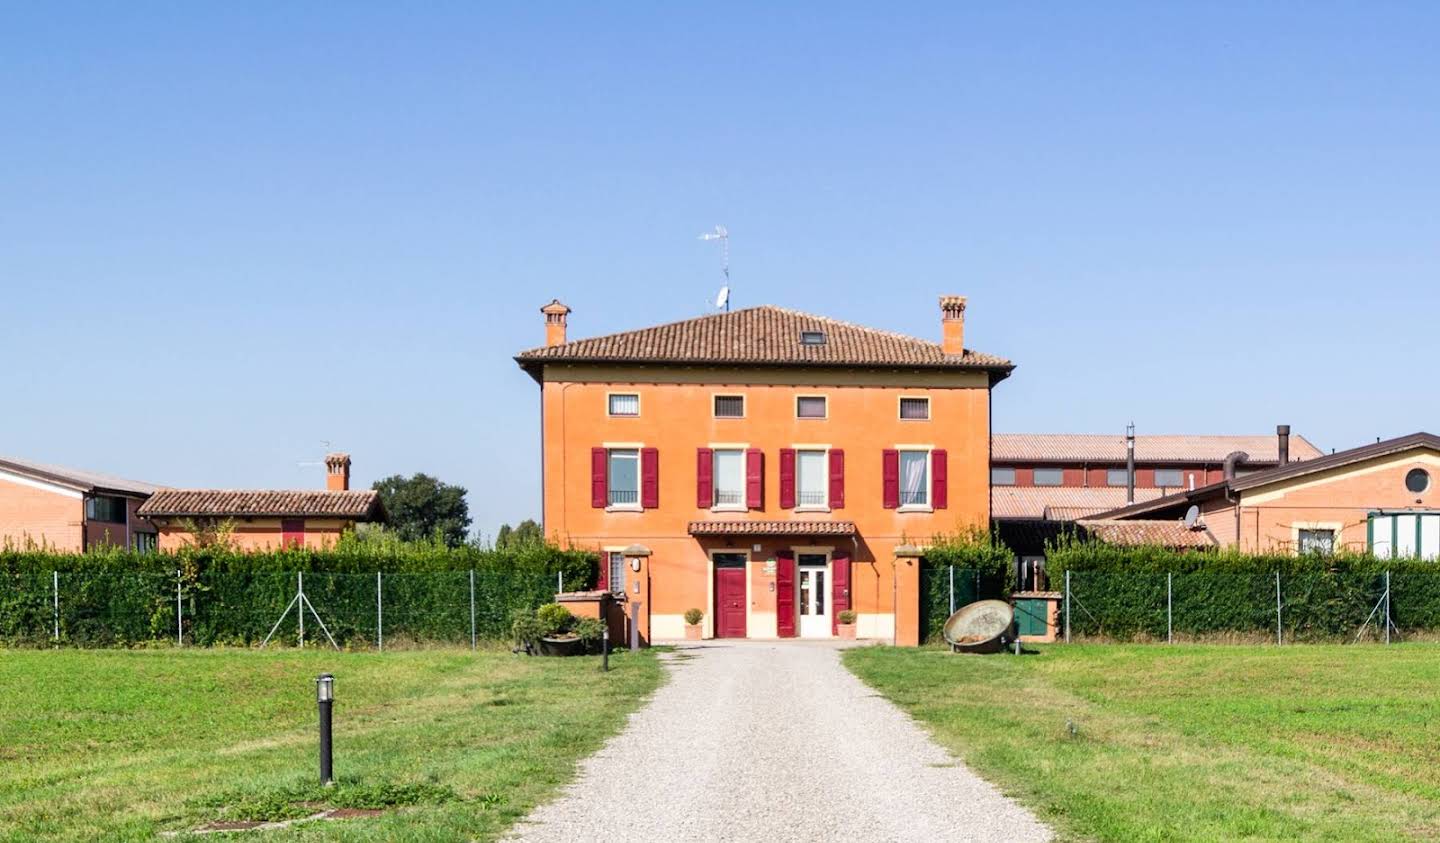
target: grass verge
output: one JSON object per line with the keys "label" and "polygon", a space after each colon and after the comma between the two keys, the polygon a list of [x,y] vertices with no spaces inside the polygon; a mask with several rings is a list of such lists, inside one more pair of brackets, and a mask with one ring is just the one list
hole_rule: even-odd
{"label": "grass verge", "polygon": [[1440,683],[1440,645],[1408,644],[1387,647],[1314,645],[1294,647],[1049,645],[1033,656],[958,656],[939,649],[860,648],[844,652],[844,662],[859,677],[928,726],[939,742],[1054,826],[1063,838],[1123,841],[1312,839],[1357,841],[1440,837],[1440,718],[1435,717],[1436,688]]}
{"label": "grass verge", "polygon": [[[515,656],[506,651],[423,651],[379,654],[282,651],[198,650],[190,651],[0,651],[0,840],[148,840],[161,831],[190,830],[212,821],[291,819],[323,808],[386,809],[380,817],[296,825],[264,839],[407,840],[492,840],[572,777],[578,760],[598,749],[661,682],[662,670],[650,653],[613,655],[611,673],[601,673],[597,658],[546,659]],[[335,788],[317,787],[315,676],[324,671],[335,674]]]}

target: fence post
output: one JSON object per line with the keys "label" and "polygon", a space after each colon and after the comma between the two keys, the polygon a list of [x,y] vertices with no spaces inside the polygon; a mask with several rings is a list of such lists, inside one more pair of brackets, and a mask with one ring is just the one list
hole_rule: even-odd
{"label": "fence post", "polygon": [[377,619],[377,646],[379,651],[383,653],[383,605],[382,576],[381,572],[377,571],[376,577]]}
{"label": "fence post", "polygon": [[183,617],[182,594],[182,571],[177,568],[177,588],[176,593],[177,615],[177,647],[183,647]]}
{"label": "fence post", "polygon": [[1385,574],[1385,642],[1388,646],[1390,642],[1391,614],[1391,579],[1390,572],[1388,569]]}
{"label": "fence post", "polygon": [[1065,573],[1064,616],[1064,639],[1066,643],[1070,643],[1071,639],[1071,580],[1070,576],[1071,572],[1068,568]]}
{"label": "fence post", "polygon": [[955,612],[954,571],[954,564],[948,566],[949,578],[949,615],[953,615]]}
{"label": "fence post", "polygon": [[557,594],[564,593],[564,576],[563,571],[557,571]]}
{"label": "fence post", "polygon": [[53,614],[54,628],[53,637],[57,647],[60,638],[59,627],[59,604],[58,581],[58,570],[52,571],[53,589]]}
{"label": "fence post", "polygon": [[303,651],[304,643],[304,617],[305,601],[303,589],[303,571],[297,573],[297,595],[296,604],[297,608],[299,648]]}
{"label": "fence post", "polygon": [[1167,643],[1173,644],[1173,572],[1167,572]]}
{"label": "fence post", "polygon": [[473,568],[469,573],[470,622],[471,642],[472,650],[476,650],[476,625],[475,602],[475,573]]}
{"label": "fence post", "polygon": [[1283,645],[1282,618],[1281,589],[1281,584],[1280,573],[1277,569],[1275,577],[1276,585],[1277,636],[1277,645]]}

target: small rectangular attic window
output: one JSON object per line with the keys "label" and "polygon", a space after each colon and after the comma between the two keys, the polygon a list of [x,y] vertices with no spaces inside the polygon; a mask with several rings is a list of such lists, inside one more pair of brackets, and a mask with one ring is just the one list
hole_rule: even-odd
{"label": "small rectangular attic window", "polygon": [[800,337],[800,343],[803,345],[815,346],[825,344],[826,338],[824,331],[812,330],[810,331],[802,331]]}

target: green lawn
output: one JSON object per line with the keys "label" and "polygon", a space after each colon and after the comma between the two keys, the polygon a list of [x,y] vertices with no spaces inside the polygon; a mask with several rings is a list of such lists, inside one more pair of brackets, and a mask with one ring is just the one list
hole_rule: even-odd
{"label": "green lawn", "polygon": [[937,649],[864,648],[845,651],[844,661],[856,674],[928,726],[942,744],[1054,826],[1064,838],[1124,841],[1281,839],[1374,840],[1440,837],[1440,645],[1206,646],[1052,645],[1030,656],[959,656]]}
{"label": "green lawn", "polygon": [[[0,651],[0,840],[148,840],[161,831],[190,829],[220,819],[276,819],[313,813],[317,807],[394,807],[380,817],[308,824],[264,835],[264,839],[431,840],[493,839],[573,776],[576,760],[596,750],[661,682],[661,669],[651,653],[615,655],[610,674],[600,672],[599,658],[546,659],[515,656],[506,651],[422,651],[379,654],[243,650],[63,651]],[[317,788],[315,675],[327,671],[336,675],[335,788]]]}

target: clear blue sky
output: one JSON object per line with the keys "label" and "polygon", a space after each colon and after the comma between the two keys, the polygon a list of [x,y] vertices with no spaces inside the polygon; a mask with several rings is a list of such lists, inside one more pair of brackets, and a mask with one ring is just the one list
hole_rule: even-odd
{"label": "clear blue sky", "polygon": [[937,294],[968,294],[968,345],[1018,362],[994,396],[996,430],[1118,432],[1133,418],[1141,432],[1266,432],[1282,421],[1328,450],[1440,425],[1434,363],[1440,356],[1440,7],[1435,4],[869,4],[631,4],[618,11],[589,4],[6,3],[0,20],[0,452],[183,486],[318,486],[323,439],[354,454],[357,482],[422,470],[468,487],[478,529],[539,514],[538,389],[509,359],[544,337],[538,307],[556,295],[572,306],[571,336],[593,335],[700,314],[718,286],[718,254],[696,236],[720,222],[731,228],[736,307],[769,302],[938,339]]}

